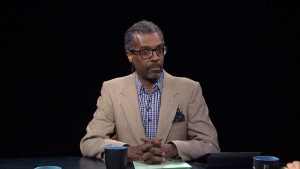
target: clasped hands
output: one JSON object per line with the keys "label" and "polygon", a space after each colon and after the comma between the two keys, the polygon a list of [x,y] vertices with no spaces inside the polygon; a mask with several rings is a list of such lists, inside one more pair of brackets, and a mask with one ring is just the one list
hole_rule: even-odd
{"label": "clasped hands", "polygon": [[171,143],[169,144],[162,144],[162,139],[160,138],[148,139],[150,138],[142,138],[140,139],[144,142],[142,145],[136,146],[129,146],[127,152],[127,158],[133,161],[135,160],[139,160],[144,162],[148,164],[157,164],[165,162],[166,160],[178,155],[177,149],[175,145]]}

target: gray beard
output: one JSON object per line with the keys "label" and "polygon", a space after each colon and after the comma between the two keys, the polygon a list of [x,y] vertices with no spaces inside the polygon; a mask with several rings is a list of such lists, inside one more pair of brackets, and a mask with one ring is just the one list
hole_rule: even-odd
{"label": "gray beard", "polygon": [[148,79],[155,80],[159,78],[162,72],[162,71],[158,73],[148,72],[146,76]]}

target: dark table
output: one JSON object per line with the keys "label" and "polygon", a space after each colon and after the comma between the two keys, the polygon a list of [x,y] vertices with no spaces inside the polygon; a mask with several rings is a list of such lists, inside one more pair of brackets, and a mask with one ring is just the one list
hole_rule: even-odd
{"label": "dark table", "polygon": [[[0,159],[0,169],[33,169],[38,166],[49,165],[61,166],[62,168],[63,169],[106,169],[105,164],[101,161],[97,159],[83,157],[71,156],[65,156],[61,157],[45,157],[23,158],[6,158]],[[193,168],[194,169],[204,169],[203,167],[197,166],[197,165],[193,163],[189,163]],[[134,169],[133,165],[129,165],[126,169]]]}

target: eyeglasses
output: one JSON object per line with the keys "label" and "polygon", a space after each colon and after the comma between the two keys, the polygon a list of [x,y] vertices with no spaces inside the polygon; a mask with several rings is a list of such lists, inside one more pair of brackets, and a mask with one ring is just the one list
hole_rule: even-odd
{"label": "eyeglasses", "polygon": [[135,53],[139,55],[143,58],[145,58],[143,59],[149,58],[153,55],[153,51],[155,51],[157,56],[159,56],[160,57],[165,55],[167,51],[167,49],[165,45],[164,47],[160,47],[153,49],[147,48],[139,50],[135,51],[137,50],[130,50],[130,52]]}

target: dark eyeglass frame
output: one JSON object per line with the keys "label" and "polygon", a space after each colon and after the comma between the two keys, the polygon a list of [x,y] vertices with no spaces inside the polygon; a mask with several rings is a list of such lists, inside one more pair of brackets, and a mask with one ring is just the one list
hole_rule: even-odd
{"label": "dark eyeglass frame", "polygon": [[[158,47],[154,49],[147,48],[139,50],[130,50],[131,53],[134,53],[139,55],[143,58],[145,59],[148,58],[152,57],[153,53],[154,50],[156,54],[156,55],[162,57],[160,56],[164,56],[165,55],[167,51],[167,47],[165,46],[161,47]],[[164,50],[162,52],[162,54],[160,50]],[[145,54],[142,52],[146,52],[146,54]]]}

